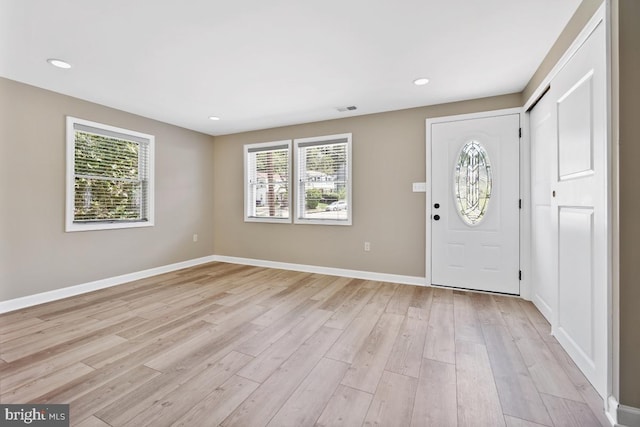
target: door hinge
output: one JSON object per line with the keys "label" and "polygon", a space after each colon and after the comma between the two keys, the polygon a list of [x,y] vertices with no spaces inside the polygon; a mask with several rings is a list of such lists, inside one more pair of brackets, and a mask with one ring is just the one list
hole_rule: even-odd
{"label": "door hinge", "polygon": [[522,199],[519,199],[518,205],[519,209],[522,209]]}
{"label": "door hinge", "polygon": [[522,128],[519,128],[519,138],[522,138]]}
{"label": "door hinge", "polygon": [[519,272],[518,277],[521,282],[522,279],[522,272],[520,269]]}

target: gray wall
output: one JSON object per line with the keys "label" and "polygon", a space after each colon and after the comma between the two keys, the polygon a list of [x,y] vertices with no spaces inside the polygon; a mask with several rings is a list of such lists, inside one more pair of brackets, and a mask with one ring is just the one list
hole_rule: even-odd
{"label": "gray wall", "polygon": [[[526,100],[561,56],[603,0],[585,0],[521,94],[218,137],[211,137],[0,78],[0,301],[213,254],[328,266],[422,277],[425,273],[424,246],[424,194],[411,192],[411,182],[424,180],[424,118],[519,106]],[[242,218],[242,144],[336,133],[354,132],[354,225],[350,227],[243,223]],[[64,115],[70,115],[156,135],[156,226],[151,228],[73,233],[64,233]],[[640,169],[635,165],[640,157],[640,143],[635,124],[640,114],[640,84],[637,75],[640,65],[640,3],[636,0],[612,0],[619,11],[613,32],[619,39],[619,64],[614,64],[614,87],[619,86],[619,105],[613,106],[620,143],[619,188],[619,289],[619,309],[614,312],[620,328],[620,403],[640,408],[640,331],[640,309],[640,224],[637,220],[640,209]],[[365,240],[372,242],[372,251],[366,254],[361,247]],[[199,243],[191,242],[192,233],[199,233]]]}
{"label": "gray wall", "polygon": [[[0,80],[0,301],[39,293],[205,256],[213,254],[213,172],[212,167],[213,137],[5,79]],[[65,233],[65,115],[73,116],[154,135],[156,139],[155,226],[143,228]],[[193,233],[199,233],[199,242],[192,243]]]}
{"label": "gray wall", "polygon": [[[214,227],[216,234],[214,241],[215,255],[221,255],[421,277],[425,276],[425,193],[412,193],[412,182],[425,182],[425,118],[515,107],[520,106],[520,93],[498,97],[412,109],[215,137],[214,162]],[[353,170],[353,226],[248,223],[243,222],[243,144],[326,135],[352,132]],[[371,252],[363,252],[364,241],[371,242]]]}
{"label": "gray wall", "polygon": [[593,16],[603,2],[603,0],[583,0],[574,14],[554,44],[545,57],[543,61],[534,74],[522,92],[523,97],[522,101],[523,105],[531,96],[535,90],[541,83],[564,54],[588,22]]}
{"label": "gray wall", "polygon": [[638,307],[640,303],[640,208],[640,169],[637,164],[640,159],[640,138],[638,130],[638,122],[640,115],[640,0],[618,0],[618,29],[614,28],[618,35],[619,47],[618,55],[619,59],[618,72],[613,75],[614,87],[619,87],[618,116],[614,121],[619,123],[618,131],[619,145],[619,212],[620,236],[619,251],[620,255],[619,296],[620,311],[619,315],[620,333],[620,403],[640,409],[640,311]]}

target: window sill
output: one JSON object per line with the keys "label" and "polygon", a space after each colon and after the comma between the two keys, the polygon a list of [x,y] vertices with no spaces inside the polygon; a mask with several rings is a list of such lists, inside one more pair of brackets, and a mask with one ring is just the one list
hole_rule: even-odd
{"label": "window sill", "polygon": [[94,231],[101,230],[118,229],[135,228],[150,227],[154,226],[154,221],[139,221],[135,222],[99,222],[77,223],[66,223],[65,232]]}
{"label": "window sill", "polygon": [[245,217],[244,221],[246,222],[265,223],[279,223],[290,224],[292,219],[288,218],[280,218],[260,217]]}

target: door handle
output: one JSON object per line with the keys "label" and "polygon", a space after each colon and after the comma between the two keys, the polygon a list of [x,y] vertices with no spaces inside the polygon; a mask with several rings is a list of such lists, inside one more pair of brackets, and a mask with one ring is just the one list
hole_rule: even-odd
{"label": "door handle", "polygon": [[440,205],[439,203],[435,203],[434,206],[435,209],[437,209],[441,206]]}
{"label": "door handle", "polygon": [[436,222],[437,221],[440,219],[440,216],[436,214],[436,215],[433,216],[433,218]]}

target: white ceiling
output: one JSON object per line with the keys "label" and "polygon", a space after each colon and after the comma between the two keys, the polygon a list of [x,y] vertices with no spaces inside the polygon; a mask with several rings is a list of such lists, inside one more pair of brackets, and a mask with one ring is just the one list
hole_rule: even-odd
{"label": "white ceiling", "polygon": [[[525,86],[581,1],[575,0],[149,0],[0,0],[0,76],[26,83],[198,131],[216,135],[519,92]],[[49,58],[61,58],[73,65],[68,71],[54,68],[45,61]],[[411,83],[417,77],[429,77],[430,84],[418,87]],[[357,111],[340,113],[335,108],[356,105]],[[210,115],[221,116],[220,122],[207,119]]]}

